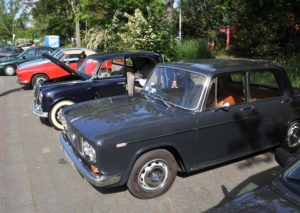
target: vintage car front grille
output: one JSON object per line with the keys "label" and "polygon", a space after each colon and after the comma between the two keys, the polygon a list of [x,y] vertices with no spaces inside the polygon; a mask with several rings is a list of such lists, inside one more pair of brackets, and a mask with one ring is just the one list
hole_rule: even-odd
{"label": "vintage car front grille", "polygon": [[71,125],[67,124],[67,129],[66,134],[69,140],[75,149],[81,154],[83,154],[82,149],[82,139],[83,139],[80,134],[79,134],[77,130],[74,129]]}

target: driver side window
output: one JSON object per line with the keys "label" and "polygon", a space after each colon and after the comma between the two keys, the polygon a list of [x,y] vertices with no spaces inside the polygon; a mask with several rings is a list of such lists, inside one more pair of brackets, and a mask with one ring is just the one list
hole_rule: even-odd
{"label": "driver side window", "polygon": [[230,104],[230,106],[236,105],[239,104],[244,103],[246,102],[244,86],[244,74],[242,73],[232,73],[230,74],[221,74],[213,78],[210,83],[209,90],[207,98],[206,107],[208,109],[215,108],[219,108],[223,105],[222,104],[226,102]]}

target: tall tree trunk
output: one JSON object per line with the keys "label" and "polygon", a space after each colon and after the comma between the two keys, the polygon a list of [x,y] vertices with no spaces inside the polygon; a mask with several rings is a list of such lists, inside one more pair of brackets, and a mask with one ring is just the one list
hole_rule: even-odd
{"label": "tall tree trunk", "polygon": [[79,20],[76,20],[76,45],[77,47],[81,47],[81,43],[80,32],[80,24]]}
{"label": "tall tree trunk", "polygon": [[75,25],[76,39],[76,46],[79,47],[81,46],[80,31],[80,25],[79,18],[77,16],[79,12],[80,8],[79,7],[79,0],[68,0],[68,1],[71,6],[74,16],[75,20],[75,23],[76,27]]}
{"label": "tall tree trunk", "polygon": [[164,2],[166,9],[167,17],[169,24],[172,24],[173,8],[174,0],[164,0]]}

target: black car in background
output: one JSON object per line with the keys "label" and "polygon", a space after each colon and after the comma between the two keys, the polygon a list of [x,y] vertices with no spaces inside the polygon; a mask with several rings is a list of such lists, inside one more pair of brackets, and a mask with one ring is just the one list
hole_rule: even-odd
{"label": "black car in background", "polygon": [[208,212],[213,213],[218,213],[241,212],[246,213],[269,212],[300,212],[300,157],[296,155],[291,155],[281,148],[277,148],[275,152],[275,157],[277,161],[281,166],[285,167],[285,169],[277,175],[272,181],[271,185],[252,191],[246,193],[239,196],[233,200],[223,205],[218,206],[208,211]]}
{"label": "black car in background", "polygon": [[92,184],[99,187],[110,187],[127,185],[130,192],[136,197],[145,199],[159,196],[166,192],[174,182],[177,172],[189,173],[276,147],[280,145],[291,151],[297,150],[300,145],[300,99],[295,93],[284,70],[279,67],[263,61],[239,60],[201,60],[191,62],[158,64],[148,78],[143,90],[140,94],[132,97],[124,96],[111,97],[77,104],[63,109],[61,115],[61,119],[64,129],[60,139],[65,152],[80,173]]}
{"label": "black car in background", "polygon": [[4,60],[15,57],[22,52],[23,52],[23,49],[20,47],[16,47],[11,46],[7,47],[4,47],[0,48],[0,61],[3,60]]}
{"label": "black car in background", "polygon": [[59,130],[64,129],[60,120],[60,111],[65,106],[84,101],[113,96],[126,94],[133,95],[133,93],[141,90],[154,66],[158,63],[163,62],[163,57],[159,54],[151,52],[119,52],[117,53],[106,53],[99,55],[95,54],[87,57],[81,66],[80,64],[78,71],[73,70],[68,66],[49,55],[43,55],[47,58],[72,74],[71,75],[47,81],[43,83],[39,83],[36,87],[34,91],[33,112],[42,118],[47,118],[54,127]]}

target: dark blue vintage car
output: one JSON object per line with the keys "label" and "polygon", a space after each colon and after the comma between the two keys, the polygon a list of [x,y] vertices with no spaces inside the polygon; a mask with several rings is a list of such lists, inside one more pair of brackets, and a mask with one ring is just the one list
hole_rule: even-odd
{"label": "dark blue vintage car", "polygon": [[65,106],[84,101],[107,97],[126,94],[133,95],[134,91],[141,90],[146,81],[147,78],[154,66],[158,63],[163,62],[163,57],[159,54],[151,52],[119,52],[117,53],[107,53],[99,55],[97,54],[86,57],[83,63],[79,66],[78,71],[73,70],[68,66],[50,55],[44,55],[44,56],[73,75],[71,75],[46,81],[46,82],[37,84],[34,91],[33,112],[42,118],[49,119],[50,123],[57,129],[60,130],[63,128],[59,116],[61,109]]}
{"label": "dark blue vintage car", "polygon": [[142,92],[134,97],[122,96],[106,98],[77,104],[63,109],[62,114],[62,120],[64,131],[61,136],[61,143],[67,155],[81,174],[93,185],[101,187],[108,187],[126,185],[132,194],[139,198],[153,198],[166,192],[171,186],[178,171],[188,173],[275,147],[281,144],[290,151],[298,149],[300,142],[300,99],[295,94],[287,76],[283,69],[263,61],[235,60],[205,60],[183,63],[170,63],[157,65],[150,76]]}
{"label": "dark blue vintage car", "polygon": [[271,184],[261,188],[243,194],[224,204],[221,204],[214,208],[207,212],[214,213],[220,213],[241,212],[246,213],[269,212],[300,212],[300,158],[299,156],[286,153],[286,151],[278,147],[275,152],[275,158],[279,164],[286,168],[275,176]]}

